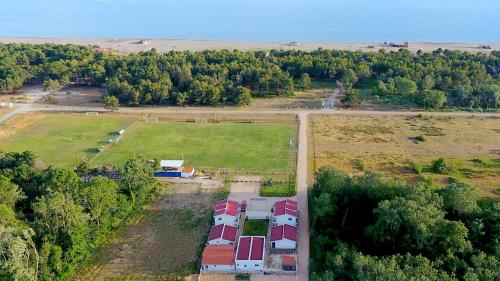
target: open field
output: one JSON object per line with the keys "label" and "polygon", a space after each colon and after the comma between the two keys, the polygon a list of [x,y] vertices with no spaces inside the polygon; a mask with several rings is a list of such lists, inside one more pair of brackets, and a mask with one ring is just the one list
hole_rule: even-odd
{"label": "open field", "polygon": [[195,184],[183,184],[169,187],[168,193],[146,208],[140,220],[124,227],[120,233],[105,246],[94,265],[75,275],[76,280],[114,280],[161,280],[162,275],[172,273],[183,275],[196,274],[198,270],[197,264],[201,251],[201,246],[207,237],[212,217],[213,207],[221,194],[213,190],[202,190]]}
{"label": "open field", "polygon": [[[296,138],[296,124],[250,123],[204,123],[160,121],[156,123],[147,123],[139,120],[136,115],[101,114],[100,116],[85,116],[85,114],[50,114],[32,113],[16,116],[0,128],[1,149],[5,151],[16,151],[31,150],[46,163],[62,167],[73,167],[77,165],[78,158],[87,157],[91,163],[97,165],[112,164],[120,166],[128,159],[140,154],[148,158],[177,159],[184,157],[187,165],[204,168],[235,168],[248,170],[281,171],[294,168],[293,153],[289,146],[290,139]],[[114,138],[113,134],[121,129],[126,129],[123,139],[116,144],[108,145],[108,140]],[[97,149],[103,147],[103,151],[99,154]]]}
{"label": "open field", "polygon": [[[311,148],[313,171],[327,164],[341,169],[351,174],[360,173],[364,171],[377,171],[391,177],[399,177],[410,182],[415,182],[422,176],[430,178],[442,185],[458,180],[481,187],[481,195],[485,197],[500,198],[497,190],[500,186],[500,119],[492,117],[429,117],[417,115],[413,116],[311,116]],[[441,157],[445,158],[452,168],[451,172],[447,174],[437,174],[430,171],[431,161]],[[421,168],[420,175],[411,167],[415,164]],[[423,136],[424,141],[417,141],[416,136]]]}

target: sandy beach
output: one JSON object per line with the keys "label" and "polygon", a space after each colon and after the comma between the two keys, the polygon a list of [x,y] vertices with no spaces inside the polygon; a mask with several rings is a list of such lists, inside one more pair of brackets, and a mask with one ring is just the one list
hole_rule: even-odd
{"label": "sandy beach", "polygon": [[[182,51],[186,50],[197,51],[211,49],[265,50],[274,49],[282,49],[287,50],[292,49],[308,51],[315,50],[319,48],[328,49],[335,49],[355,51],[377,51],[381,49],[394,50],[398,49],[379,43],[355,43],[315,42],[296,42],[293,44],[290,42],[265,42],[243,41],[221,41],[201,40],[179,39],[142,39],[143,43],[139,43],[140,39],[88,39],[70,38],[66,39],[52,38],[33,38],[11,37],[0,37],[0,43],[20,43],[41,44],[45,43],[62,44],[72,44],[90,46],[98,46],[99,48],[112,50],[121,53],[128,53],[146,51],[154,48],[159,51],[163,52],[172,51]],[[462,43],[440,43],[410,42],[408,49],[413,52],[421,50],[427,53],[439,48],[453,50],[459,50],[473,52],[490,52],[494,50],[500,51],[500,44],[488,44],[492,49],[483,49],[478,47],[482,44]],[[402,42],[396,42],[395,43],[402,44]]]}

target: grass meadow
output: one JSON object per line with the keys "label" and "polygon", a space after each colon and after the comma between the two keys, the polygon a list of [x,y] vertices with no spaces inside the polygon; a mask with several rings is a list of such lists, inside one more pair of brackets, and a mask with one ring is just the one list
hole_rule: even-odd
{"label": "grass meadow", "polygon": [[[412,183],[423,177],[429,178],[439,185],[445,185],[455,181],[462,181],[480,187],[482,197],[500,198],[500,149],[500,119],[481,117],[430,117],[415,115],[414,116],[315,116],[311,118],[310,150],[312,167],[311,172],[327,165],[339,168],[351,174],[358,174],[367,171],[375,171],[390,177],[398,177]],[[450,168],[450,172],[446,174],[433,173],[430,168],[432,161],[444,157]]]}
{"label": "grass meadow", "polygon": [[[102,114],[98,117],[81,114],[27,114],[14,118],[0,129],[1,151],[16,151],[31,150],[47,164],[69,168],[76,166],[79,158],[86,157],[94,165],[112,164],[120,167],[128,159],[137,155],[143,155],[148,159],[158,158],[163,159],[185,159],[185,165],[206,168],[217,168],[222,167],[252,170],[288,170],[293,164],[289,142],[290,138],[296,138],[297,129],[295,125],[289,124],[261,123],[204,123],[170,122],[146,123],[131,115],[116,115]],[[108,140],[116,138],[114,134],[121,129],[126,129],[123,138],[116,144],[108,145]],[[103,151],[98,153],[99,147]]]}

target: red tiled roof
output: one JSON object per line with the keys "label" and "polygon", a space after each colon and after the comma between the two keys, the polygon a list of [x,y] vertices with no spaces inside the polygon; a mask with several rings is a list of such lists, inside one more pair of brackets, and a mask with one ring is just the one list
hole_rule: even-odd
{"label": "red tiled roof", "polygon": [[264,237],[250,236],[240,237],[238,245],[237,256],[237,260],[262,260],[263,258],[264,243],[265,239]]}
{"label": "red tiled roof", "polygon": [[293,241],[297,241],[297,228],[293,226],[287,225],[282,225],[273,227],[272,226],[270,240],[275,241],[279,240],[286,239]]}
{"label": "red tiled roof", "polygon": [[182,170],[183,173],[192,173],[194,170],[194,168],[190,167],[183,167]]}
{"label": "red tiled roof", "polygon": [[236,237],[237,229],[236,227],[223,224],[219,224],[219,225],[214,226],[211,228],[208,240],[214,240],[220,238],[221,238],[228,241],[232,241],[234,242]]}
{"label": "red tiled roof", "polygon": [[295,266],[296,264],[295,258],[291,256],[283,256],[282,259],[282,265],[291,265]]}
{"label": "red tiled roof", "polygon": [[221,201],[220,201],[216,203],[215,210],[215,216],[219,215],[224,214],[232,216],[236,216],[238,214],[238,210],[239,206],[238,202],[226,199]]}
{"label": "red tiled roof", "polygon": [[287,214],[292,216],[297,217],[297,202],[289,199],[278,201],[277,201],[274,206],[274,216],[278,216]]}
{"label": "red tiled roof", "polygon": [[207,245],[203,253],[202,261],[201,263],[205,265],[234,265],[235,261],[234,257],[235,257],[234,249],[234,245]]}

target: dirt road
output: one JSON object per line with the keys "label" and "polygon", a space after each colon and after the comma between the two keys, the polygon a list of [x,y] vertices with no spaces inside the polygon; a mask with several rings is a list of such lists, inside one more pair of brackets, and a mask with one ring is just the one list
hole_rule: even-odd
{"label": "dirt road", "polygon": [[307,144],[308,112],[301,112],[298,114],[299,120],[298,153],[296,174],[297,194],[298,207],[300,212],[299,221],[299,236],[297,253],[298,255],[298,269],[297,274],[298,280],[308,280],[309,272],[309,243],[308,198],[307,173],[308,169],[307,164],[307,150],[308,142]]}

